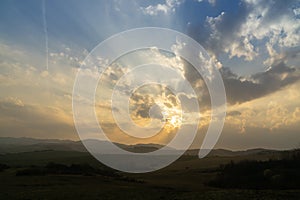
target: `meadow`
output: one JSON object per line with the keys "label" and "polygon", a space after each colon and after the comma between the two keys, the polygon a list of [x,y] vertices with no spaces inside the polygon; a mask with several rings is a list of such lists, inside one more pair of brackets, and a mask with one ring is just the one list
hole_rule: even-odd
{"label": "meadow", "polygon": [[[185,155],[169,166],[163,169],[154,172],[142,174],[130,174],[113,170],[101,164],[87,152],[67,151],[44,150],[40,151],[17,153],[9,153],[0,155],[0,199],[145,199],[226,199],[300,199],[300,174],[298,170],[300,166],[298,151],[274,152],[269,151],[231,156],[209,156],[203,159],[199,159],[194,155]],[[291,179],[293,184],[288,184]]]}

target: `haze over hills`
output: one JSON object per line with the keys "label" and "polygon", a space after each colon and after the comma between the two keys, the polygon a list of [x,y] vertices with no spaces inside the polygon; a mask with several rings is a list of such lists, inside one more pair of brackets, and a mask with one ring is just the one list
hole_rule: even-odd
{"label": "haze over hills", "polygon": [[[82,142],[82,141],[63,140],[53,139],[39,139],[23,137],[19,138],[7,137],[0,137],[0,154],[9,153],[18,153],[22,152],[41,151],[49,150],[62,151],[72,151],[85,152],[87,151]],[[114,143],[118,146],[128,151],[137,152],[141,153],[144,152],[154,151],[164,146],[157,144],[143,144],[129,145]],[[85,140],[84,142],[89,144],[95,147],[100,145],[102,149],[109,149],[110,147],[109,142],[97,140],[89,139],[91,140]],[[168,150],[176,150],[174,149],[168,148]]]}
{"label": "haze over hills", "polygon": [[[38,151],[69,151],[86,152],[86,149],[81,141],[64,140],[52,139],[39,139],[23,137],[22,138],[4,137],[0,137],[0,154],[13,153],[27,152]],[[277,150],[272,150],[259,148],[240,151],[235,151],[223,149],[214,149],[210,152],[209,156],[235,156],[256,154],[265,153],[277,152]],[[144,153],[154,151],[164,147],[159,144],[142,144],[130,145],[115,143],[118,146],[128,151],[139,153]],[[89,143],[96,147],[97,145],[101,145],[102,148],[107,149],[109,148],[109,144],[107,141],[93,140],[87,140],[83,142]],[[198,155],[198,149],[191,149],[185,152],[186,155]],[[171,153],[179,150],[167,148],[167,152]],[[112,150],[112,154],[114,153]]]}
{"label": "haze over hills", "polygon": [[23,152],[40,151],[49,150],[70,151],[78,151],[82,152],[86,150],[82,144],[78,141],[65,140],[47,139],[37,139],[24,137],[20,138],[4,137],[0,137],[0,152],[1,154],[8,153],[18,153]]}

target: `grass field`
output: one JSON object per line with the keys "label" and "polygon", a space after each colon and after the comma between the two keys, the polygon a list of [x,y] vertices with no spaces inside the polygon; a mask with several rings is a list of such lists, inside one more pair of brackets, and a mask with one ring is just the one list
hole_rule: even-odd
{"label": "grass field", "polygon": [[[244,160],[266,161],[270,159],[276,159],[281,156],[274,154],[265,154],[249,155],[230,157],[222,157],[212,156],[200,160],[195,156],[184,156],[171,165],[165,168],[155,172],[143,174],[131,174],[114,171],[102,165],[86,152],[54,151],[41,151],[39,152],[32,152],[0,155],[0,163],[7,165],[9,168],[0,172],[0,199],[145,199],[238,199],[300,199],[300,188],[286,189],[282,190],[262,189],[253,190],[253,189],[224,188],[214,187],[208,184],[210,181],[214,180],[220,172],[220,166],[233,162],[238,163]],[[52,171],[48,169],[49,163],[55,163],[69,170],[79,166],[88,166],[92,169],[91,173],[82,173],[82,171],[74,170],[69,173],[64,171]],[[36,170],[42,170],[44,174],[36,174]],[[31,173],[24,175],[24,170]]]}

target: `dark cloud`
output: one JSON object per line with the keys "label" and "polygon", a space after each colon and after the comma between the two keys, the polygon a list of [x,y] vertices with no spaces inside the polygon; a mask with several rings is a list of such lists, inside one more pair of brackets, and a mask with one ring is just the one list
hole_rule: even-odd
{"label": "dark cloud", "polygon": [[164,118],[164,116],[163,116],[161,108],[156,104],[155,104],[150,108],[149,112],[149,116],[152,118],[163,120]]}
{"label": "dark cloud", "polygon": [[231,72],[229,68],[221,68],[221,74],[222,74],[227,96],[227,100],[232,104],[236,103],[240,103],[264,96],[277,91],[290,84],[294,83],[299,80],[300,76],[296,69],[288,66],[282,61],[273,66],[266,71],[255,74],[247,78],[243,77],[239,77],[232,72]]}
{"label": "dark cloud", "polygon": [[[184,75],[187,81],[193,86],[195,94],[197,95],[198,100],[198,104],[203,110],[209,109],[211,101],[210,102],[210,97],[208,91],[208,89],[203,78],[195,68],[190,63],[183,59],[182,58],[184,65]],[[192,101],[194,97],[190,97],[187,95],[182,93],[178,96],[180,100],[184,102],[180,103],[189,111],[193,111],[194,105],[193,101]]]}
{"label": "dark cloud", "polygon": [[240,116],[242,113],[238,111],[230,111],[229,113],[228,111],[226,115],[229,116]]}
{"label": "dark cloud", "polygon": [[235,33],[237,33],[246,20],[246,19],[250,12],[253,8],[249,7],[246,3],[240,2],[239,8],[236,12],[228,13],[223,13],[219,16],[222,16],[222,19],[217,20],[213,18],[208,17],[205,24],[190,25],[188,28],[188,35],[198,41],[204,48],[213,53],[217,55],[223,51],[230,43],[236,37]]}
{"label": "dark cloud", "polygon": [[[138,92],[136,92],[132,94],[130,98],[130,109],[132,113],[133,111],[134,116],[144,118],[150,118],[149,113],[151,107],[155,105],[154,99],[155,98],[151,96],[147,94],[148,95],[144,95]],[[155,115],[156,116],[151,116],[153,117],[157,116]]]}
{"label": "dark cloud", "polygon": [[[240,103],[262,97],[269,94],[277,91],[288,85],[292,84],[299,80],[300,80],[299,66],[292,66],[288,65],[289,61],[299,63],[300,53],[300,49],[294,49],[294,50],[286,52],[282,54],[275,55],[269,68],[269,69],[263,72],[260,72],[247,77],[239,76],[232,71],[227,67],[223,67],[219,69],[220,73],[221,73],[226,91],[227,101],[231,104]],[[201,108],[206,109],[210,107],[210,98],[208,90],[203,79],[190,64],[185,64],[185,76],[188,81],[193,85],[198,98],[198,102]],[[190,99],[186,96],[182,96],[181,100],[187,103],[184,105],[189,105]]]}
{"label": "dark cloud", "polygon": [[[296,5],[294,4],[298,2],[299,5],[299,1],[295,0],[283,1],[272,1],[268,0],[270,1],[262,1],[260,2],[260,6],[265,7],[269,7],[268,12],[265,13],[263,17],[262,22],[264,24],[269,24],[273,22],[278,22],[279,18],[280,18],[288,14],[294,15],[292,8]],[[255,9],[254,7],[253,9]],[[271,5],[273,6],[270,6]]]}
{"label": "dark cloud", "polygon": [[146,102],[143,104],[139,104],[141,105],[137,106],[135,114],[137,117],[145,118],[149,118],[149,111],[151,107],[149,106],[151,105],[146,104]]}
{"label": "dark cloud", "polygon": [[181,105],[184,111],[193,112],[195,111],[195,108],[197,108],[197,105],[194,103],[198,101],[197,100],[196,97],[190,97],[184,94],[180,94],[178,97],[181,103]]}

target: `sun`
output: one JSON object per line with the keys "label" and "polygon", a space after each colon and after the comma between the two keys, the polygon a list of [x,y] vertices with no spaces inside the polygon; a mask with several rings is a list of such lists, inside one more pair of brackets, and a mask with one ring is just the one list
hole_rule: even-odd
{"label": "sun", "polygon": [[181,117],[177,116],[171,116],[171,120],[170,118],[169,123],[175,128],[180,127],[182,122],[181,119]]}
{"label": "sun", "polygon": [[183,124],[182,115],[183,113],[179,97],[170,90],[159,85],[146,85],[135,90],[130,99],[130,111],[131,117],[134,123],[141,127],[147,127],[151,124],[158,127],[163,128],[169,131],[179,128]]}
{"label": "sun", "polygon": [[156,102],[159,106],[162,112],[161,113],[163,117],[163,121],[165,122],[165,127],[171,129],[179,128],[182,124],[182,111],[180,105],[174,105],[170,106],[170,104],[165,104],[167,103],[163,100],[161,101],[156,101]]}

